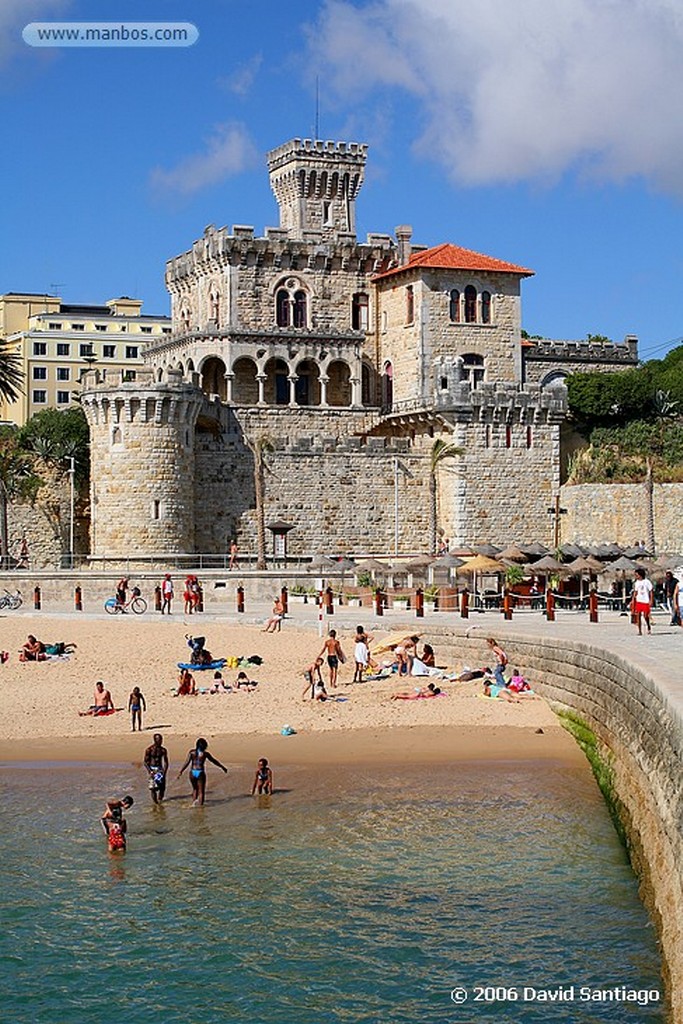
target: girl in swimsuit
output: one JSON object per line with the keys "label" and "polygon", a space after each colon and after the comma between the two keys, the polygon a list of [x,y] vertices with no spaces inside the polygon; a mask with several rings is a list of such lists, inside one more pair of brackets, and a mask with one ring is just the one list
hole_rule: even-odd
{"label": "girl in swimsuit", "polygon": [[260,758],[254,780],[251,793],[252,797],[255,793],[272,795],[273,787],[273,775],[266,758]]}
{"label": "girl in swimsuit", "polygon": [[225,774],[229,770],[208,752],[208,741],[200,737],[196,742],[195,748],[189,751],[186,761],[177,776],[178,780],[189,765],[190,767],[190,778],[193,795],[193,806],[204,804],[205,798],[206,779],[205,764],[207,760],[222,769]]}

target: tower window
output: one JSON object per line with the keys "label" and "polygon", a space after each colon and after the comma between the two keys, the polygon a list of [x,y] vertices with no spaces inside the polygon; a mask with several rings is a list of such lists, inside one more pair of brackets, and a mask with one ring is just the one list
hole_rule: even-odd
{"label": "tower window", "polygon": [[281,289],[277,291],[276,300],[276,322],[278,327],[285,327],[289,326],[289,313],[290,305],[288,291]]}
{"label": "tower window", "polygon": [[491,323],[491,294],[487,291],[483,291],[481,295],[481,313],[482,323],[487,324]]}
{"label": "tower window", "polygon": [[456,323],[460,322],[460,292],[456,289],[450,290],[449,303],[449,317],[451,322]]}
{"label": "tower window", "polygon": [[472,353],[468,353],[463,356],[462,374],[463,380],[468,381],[472,389],[476,389],[479,384],[484,381],[484,360],[483,356]]}
{"label": "tower window", "polygon": [[160,516],[160,500],[154,498],[153,505],[153,520],[159,520]]}
{"label": "tower window", "polygon": [[307,325],[307,310],[306,293],[300,290],[294,293],[293,318],[293,326],[296,328],[305,328]]}
{"label": "tower window", "polygon": [[414,321],[414,289],[412,285],[406,287],[406,324],[412,324]]}
{"label": "tower window", "polygon": [[307,328],[309,322],[308,295],[295,278],[287,281],[275,292],[275,314],[277,327]]}
{"label": "tower window", "polygon": [[465,289],[465,323],[476,323],[477,297],[476,289],[472,285],[468,285]]}
{"label": "tower window", "polygon": [[526,433],[526,446],[528,450],[532,448],[533,441],[532,426],[527,424]]}
{"label": "tower window", "polygon": [[368,295],[365,293],[355,293],[352,299],[352,330],[358,330],[367,331],[369,319],[368,314]]}
{"label": "tower window", "polygon": [[505,442],[506,448],[510,448],[512,444],[512,429],[510,425],[506,425],[505,432]]}

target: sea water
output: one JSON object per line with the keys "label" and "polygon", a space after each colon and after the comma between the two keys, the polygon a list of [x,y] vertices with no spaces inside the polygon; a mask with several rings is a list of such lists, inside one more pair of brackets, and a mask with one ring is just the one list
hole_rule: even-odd
{"label": "sea water", "polygon": [[[207,806],[191,809],[187,780],[172,785],[162,808],[152,806],[141,769],[131,765],[2,766],[0,1018],[12,1024],[81,1024],[193,1022],[256,1024],[430,1024],[662,1022],[660,966],[655,933],[638,898],[637,884],[588,770],[561,762],[479,762],[424,766],[275,768],[274,797],[250,798],[251,770],[237,767],[227,778],[210,766]],[[133,792],[127,855],[109,855],[98,820],[106,798]],[[626,991],[649,992],[647,1005],[626,1001]],[[618,993],[607,1001],[593,999],[593,992]]]}

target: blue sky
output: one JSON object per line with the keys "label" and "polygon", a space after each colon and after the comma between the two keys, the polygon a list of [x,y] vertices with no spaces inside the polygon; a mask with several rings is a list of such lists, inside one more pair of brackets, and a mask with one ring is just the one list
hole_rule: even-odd
{"label": "blue sky", "polygon": [[[530,332],[558,338],[638,335],[642,357],[660,356],[683,335],[683,124],[679,109],[683,86],[683,10],[675,0],[388,0],[341,2],[198,0],[6,0],[0,0],[0,92],[4,148],[0,291],[56,292],[68,301],[101,302],[121,293],[141,297],[147,312],[169,312],[163,277],[165,260],[189,248],[207,224],[253,224],[258,233],[277,222],[277,207],[268,185],[264,153],[290,138],[313,134],[316,73],[320,78],[320,137],[370,143],[366,180],[357,204],[358,232],[392,232],[397,224],[412,223],[416,242],[432,245],[448,241],[535,269],[536,276],[523,284],[523,326]],[[29,48],[20,33],[29,21],[97,21],[190,21],[199,29],[199,42],[188,48]]]}

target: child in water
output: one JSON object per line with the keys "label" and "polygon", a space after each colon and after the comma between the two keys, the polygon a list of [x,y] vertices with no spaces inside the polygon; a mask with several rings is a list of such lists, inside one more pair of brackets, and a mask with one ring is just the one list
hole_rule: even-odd
{"label": "child in water", "polygon": [[126,796],[119,800],[108,801],[105,807],[105,812],[101,819],[101,823],[106,836],[110,853],[126,853],[126,842],[127,824],[122,812],[132,806],[134,802],[132,796]]}
{"label": "child in water", "polygon": [[142,712],[146,710],[146,706],[145,699],[141,692],[139,687],[135,686],[129,697],[128,706],[128,710],[131,714],[132,727],[132,731],[136,731],[136,721],[137,723],[138,731],[142,731]]}
{"label": "child in water", "polygon": [[252,797],[256,793],[259,795],[266,794],[270,795],[273,791],[273,775],[266,758],[260,758],[255,775],[251,793]]}

